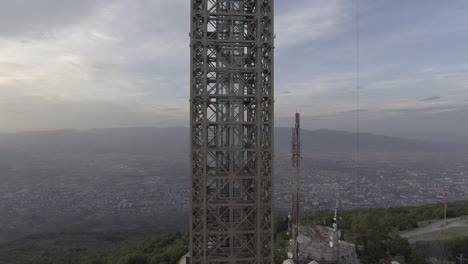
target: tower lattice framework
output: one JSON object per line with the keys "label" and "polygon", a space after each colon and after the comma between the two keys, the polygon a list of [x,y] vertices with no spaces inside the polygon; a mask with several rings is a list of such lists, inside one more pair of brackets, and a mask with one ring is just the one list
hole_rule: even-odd
{"label": "tower lattice framework", "polygon": [[273,86],[273,0],[191,0],[191,184],[192,188],[191,205],[191,263],[198,264],[273,264]]}
{"label": "tower lattice framework", "polygon": [[290,215],[292,242],[292,249],[293,259],[296,263],[300,263],[299,256],[299,245],[297,239],[299,235],[300,216],[299,195],[299,185],[300,165],[302,157],[301,154],[301,147],[300,124],[300,114],[296,112],[295,117],[295,126],[292,130],[292,138],[291,142],[292,150],[292,165],[294,172],[292,173],[291,180],[292,193],[291,200],[291,215]]}

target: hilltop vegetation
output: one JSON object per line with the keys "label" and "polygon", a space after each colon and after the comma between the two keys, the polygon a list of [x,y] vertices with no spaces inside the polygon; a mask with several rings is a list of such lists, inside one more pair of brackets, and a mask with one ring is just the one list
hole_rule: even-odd
{"label": "hilltop vegetation", "polygon": [[[73,233],[53,234],[38,236],[31,236],[7,245],[0,247],[0,264],[96,264],[173,264],[189,250],[189,238],[188,233],[180,232],[136,238],[125,232],[96,232],[92,233]],[[441,260],[453,260],[461,253],[468,255],[468,236],[446,241],[438,241],[421,245],[416,245],[416,249],[410,247],[408,240],[399,236],[400,231],[410,230],[426,224],[428,220],[439,219],[443,218],[443,204],[414,207],[362,209],[344,210],[341,214],[342,218],[341,225],[343,232],[343,239],[362,246],[362,250],[358,252],[365,263],[386,263],[390,260],[398,260],[403,264],[423,264],[426,257],[436,257]],[[288,226],[287,217],[281,216],[276,219],[275,227],[276,231],[275,246],[275,263],[281,263],[286,257],[284,250],[287,245],[288,238],[286,234]],[[303,217],[303,224],[318,225],[331,225],[333,221],[333,210],[322,210],[313,212],[306,212]],[[468,214],[468,202],[449,203],[448,217],[456,217]]]}
{"label": "hilltop vegetation", "polygon": [[[361,250],[357,252],[365,263],[377,263],[382,260],[384,264],[392,260],[397,260],[401,263],[412,263],[416,264],[423,263],[426,257],[435,257],[439,259],[454,260],[461,253],[468,254],[468,237],[462,237],[446,241],[428,242],[416,245],[416,249],[411,247],[407,239],[400,236],[400,232],[414,229],[426,224],[428,220],[444,219],[444,211],[442,203],[415,207],[375,208],[345,210],[341,212],[340,228],[342,232],[342,239],[360,246]],[[303,217],[302,224],[307,225],[320,225],[331,226],[333,222],[334,210],[320,210],[322,211],[306,212]],[[452,218],[468,215],[468,202],[461,201],[448,204],[447,217]],[[277,224],[277,246],[280,248],[285,246],[287,238],[284,234],[287,228],[286,218],[282,217]]]}
{"label": "hilltop vegetation", "polygon": [[[408,207],[376,208],[369,208],[346,210],[340,212],[342,219],[339,225],[345,230],[350,230],[357,217],[364,218],[369,215],[375,218],[386,226],[399,231],[411,230],[418,227],[418,223],[424,223],[424,221],[444,218],[444,204],[433,204],[431,205]],[[303,217],[303,224],[320,225],[330,225],[333,221],[333,217],[334,211],[330,210],[322,210],[318,211],[306,212]],[[453,218],[468,215],[468,202],[462,201],[448,203],[447,218]]]}
{"label": "hilltop vegetation", "polygon": [[97,232],[93,233],[54,234],[39,236],[32,236],[0,248],[0,263],[3,264],[165,264],[163,263],[171,264],[176,263],[184,254],[188,252],[189,238],[188,233],[177,232],[142,238],[127,238],[127,233],[113,232],[106,232],[104,233]]}

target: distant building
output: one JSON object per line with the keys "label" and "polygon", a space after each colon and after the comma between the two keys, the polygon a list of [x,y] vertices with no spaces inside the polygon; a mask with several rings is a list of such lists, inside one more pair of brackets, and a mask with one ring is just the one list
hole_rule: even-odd
{"label": "distant building", "polygon": [[[299,237],[298,237],[300,257],[303,261],[303,263],[310,263],[314,261],[318,262],[320,264],[335,264],[338,262],[337,245],[331,247],[330,243],[333,239],[334,235],[332,228],[320,226],[309,227],[307,226],[300,226],[299,229]],[[340,259],[339,264],[354,264],[358,263],[354,244],[339,240],[339,251]]]}
{"label": "distant building", "polygon": [[190,262],[190,252],[189,252],[183,256],[177,263],[178,264],[189,264]]}

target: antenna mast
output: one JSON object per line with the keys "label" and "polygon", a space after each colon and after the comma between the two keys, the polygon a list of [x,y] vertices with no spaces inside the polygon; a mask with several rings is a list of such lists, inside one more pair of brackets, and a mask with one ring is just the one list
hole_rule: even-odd
{"label": "antenna mast", "polygon": [[338,191],[337,193],[335,210],[333,227],[334,233],[333,239],[336,246],[337,262],[339,264],[340,262],[340,248],[339,241],[340,243],[341,232],[339,228],[339,223],[341,219],[339,211],[340,204]]}
{"label": "antenna mast", "polygon": [[298,233],[298,228],[300,224],[299,205],[299,194],[298,185],[300,170],[301,151],[300,128],[300,114],[296,112],[295,117],[295,126],[292,130],[292,165],[294,172],[293,172],[291,181],[292,185],[292,198],[291,217],[292,239],[292,247],[293,259],[295,263],[299,263],[299,250],[297,238],[299,234]]}

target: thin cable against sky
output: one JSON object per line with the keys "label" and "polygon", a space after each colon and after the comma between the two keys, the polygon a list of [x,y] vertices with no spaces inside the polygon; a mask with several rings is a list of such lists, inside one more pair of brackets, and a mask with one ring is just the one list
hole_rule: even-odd
{"label": "thin cable against sky", "polygon": [[356,156],[356,176],[359,177],[360,161],[360,102],[359,79],[359,26],[359,0],[356,0],[356,10],[355,8],[356,14],[356,149],[357,147]]}

